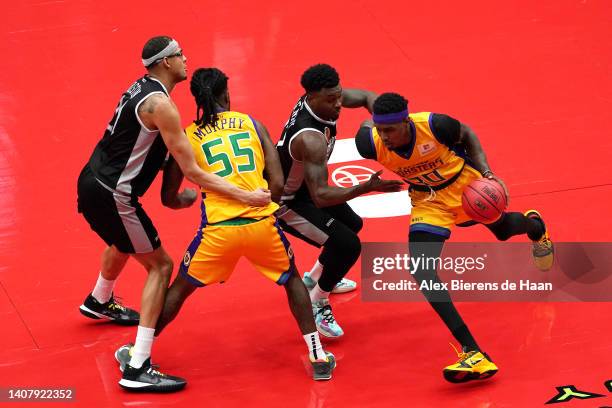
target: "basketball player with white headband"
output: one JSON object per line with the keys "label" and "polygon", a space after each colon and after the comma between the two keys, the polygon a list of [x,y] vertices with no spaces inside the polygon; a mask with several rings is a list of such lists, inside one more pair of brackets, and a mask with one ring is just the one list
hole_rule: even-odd
{"label": "basketball player with white headband", "polygon": [[[270,192],[262,190],[245,191],[229,183],[219,176],[205,172],[197,165],[191,146],[182,128],[178,109],[169,96],[176,85],[187,78],[186,59],[177,41],[165,36],[153,37],[146,43],[142,52],[142,62],[148,73],[132,84],[122,96],[102,139],[98,143],[78,179],[78,208],[94,231],[104,240],[107,246],[103,253],[99,277],[92,292],[80,307],[81,314],[94,319],[107,319],[122,325],[139,325],[134,348],[129,364],[125,368],[119,385],[129,390],[160,392],[174,391],[183,388],[186,383],[184,379],[162,374],[151,365],[150,357],[156,323],[162,309],[173,267],[172,260],[162,246],[156,229],[138,200],[148,189],[170,153],[169,161],[175,160],[185,176],[194,183],[252,206],[266,206],[270,201]],[[115,282],[130,256],[137,260],[148,272],[141,299],[141,314],[118,303],[113,294]],[[197,197],[195,190],[188,188],[178,194],[178,199],[163,204],[175,209],[188,207],[194,203]]]}

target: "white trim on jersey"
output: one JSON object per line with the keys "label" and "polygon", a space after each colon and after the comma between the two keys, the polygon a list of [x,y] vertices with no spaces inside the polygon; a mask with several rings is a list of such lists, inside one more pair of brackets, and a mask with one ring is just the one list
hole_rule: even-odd
{"label": "white trim on jersey", "polygon": [[104,188],[112,193],[116,195],[122,196],[128,198],[132,198],[128,195],[126,195],[113,189],[105,184],[100,180],[98,178],[94,177],[97,182]]}
{"label": "white trim on jersey", "polygon": [[167,96],[167,95],[160,91],[154,91],[145,96],[141,101],[139,101],[135,108],[135,115],[137,119],[137,120],[143,129],[149,133],[158,132],[158,130],[151,130],[146,127],[139,116],[138,111],[140,105],[152,95],[159,94],[163,94]]}
{"label": "white trim on jersey", "polygon": [[309,106],[305,97],[304,102],[304,106],[305,106],[307,110],[313,118],[322,123],[334,126],[336,125],[336,121],[327,121],[317,116],[312,110]]}
{"label": "white trim on jersey", "polygon": [[166,95],[169,96],[169,93],[166,88],[162,82],[155,78],[150,76],[146,76],[146,79],[148,79],[156,82],[160,84],[162,87]]}
{"label": "white trim on jersey", "polygon": [[321,134],[325,136],[321,131],[315,128],[303,128],[298,131],[291,136],[289,142],[288,148],[288,152],[291,158],[296,162],[302,163],[301,162],[301,161],[296,159],[292,154],[291,149],[291,144],[295,137],[305,131],[314,131]]}
{"label": "white trim on jersey", "polygon": [[120,116],[125,105],[129,102],[129,98],[124,101],[125,102],[120,103],[120,105],[116,111],[117,116],[116,117],[115,121],[111,128],[109,129],[111,134],[113,134],[116,126],[118,124],[120,117]]}
{"label": "white trim on jersey", "polygon": [[123,194],[131,195],[132,189],[131,182],[139,173],[143,166],[147,156],[153,144],[153,139],[158,136],[159,131],[147,131],[146,128],[141,128],[136,141],[125,166],[117,182],[116,190]]}

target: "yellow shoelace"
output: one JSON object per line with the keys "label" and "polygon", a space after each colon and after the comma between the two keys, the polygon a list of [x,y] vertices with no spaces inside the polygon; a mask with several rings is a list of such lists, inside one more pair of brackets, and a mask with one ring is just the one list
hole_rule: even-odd
{"label": "yellow shoelace", "polygon": [[456,347],[455,347],[453,343],[449,343],[457,355],[459,359],[456,363],[459,363],[469,358],[475,354],[478,352],[476,351],[470,351],[466,353],[461,350],[460,352]]}

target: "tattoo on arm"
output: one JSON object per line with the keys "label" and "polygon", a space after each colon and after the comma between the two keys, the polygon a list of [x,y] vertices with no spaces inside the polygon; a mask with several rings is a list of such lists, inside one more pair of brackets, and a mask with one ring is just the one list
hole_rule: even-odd
{"label": "tattoo on arm", "polygon": [[163,98],[159,95],[153,95],[149,97],[139,106],[138,110],[138,114],[147,112],[145,113],[153,114],[155,110],[155,109],[161,100]]}

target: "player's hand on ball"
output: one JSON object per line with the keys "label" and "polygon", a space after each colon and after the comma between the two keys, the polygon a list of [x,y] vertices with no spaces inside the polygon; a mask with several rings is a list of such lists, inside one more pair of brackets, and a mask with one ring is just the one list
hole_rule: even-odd
{"label": "player's hand on ball", "polygon": [[490,171],[486,172],[484,177],[488,179],[493,180],[499,183],[503,189],[506,197],[506,207],[509,203],[509,192],[503,180],[498,177]]}
{"label": "player's hand on ball", "polygon": [[374,173],[368,181],[368,191],[391,192],[395,192],[401,190],[403,182],[399,180],[384,180],[379,177],[382,173],[382,170],[377,171],[379,172]]}

